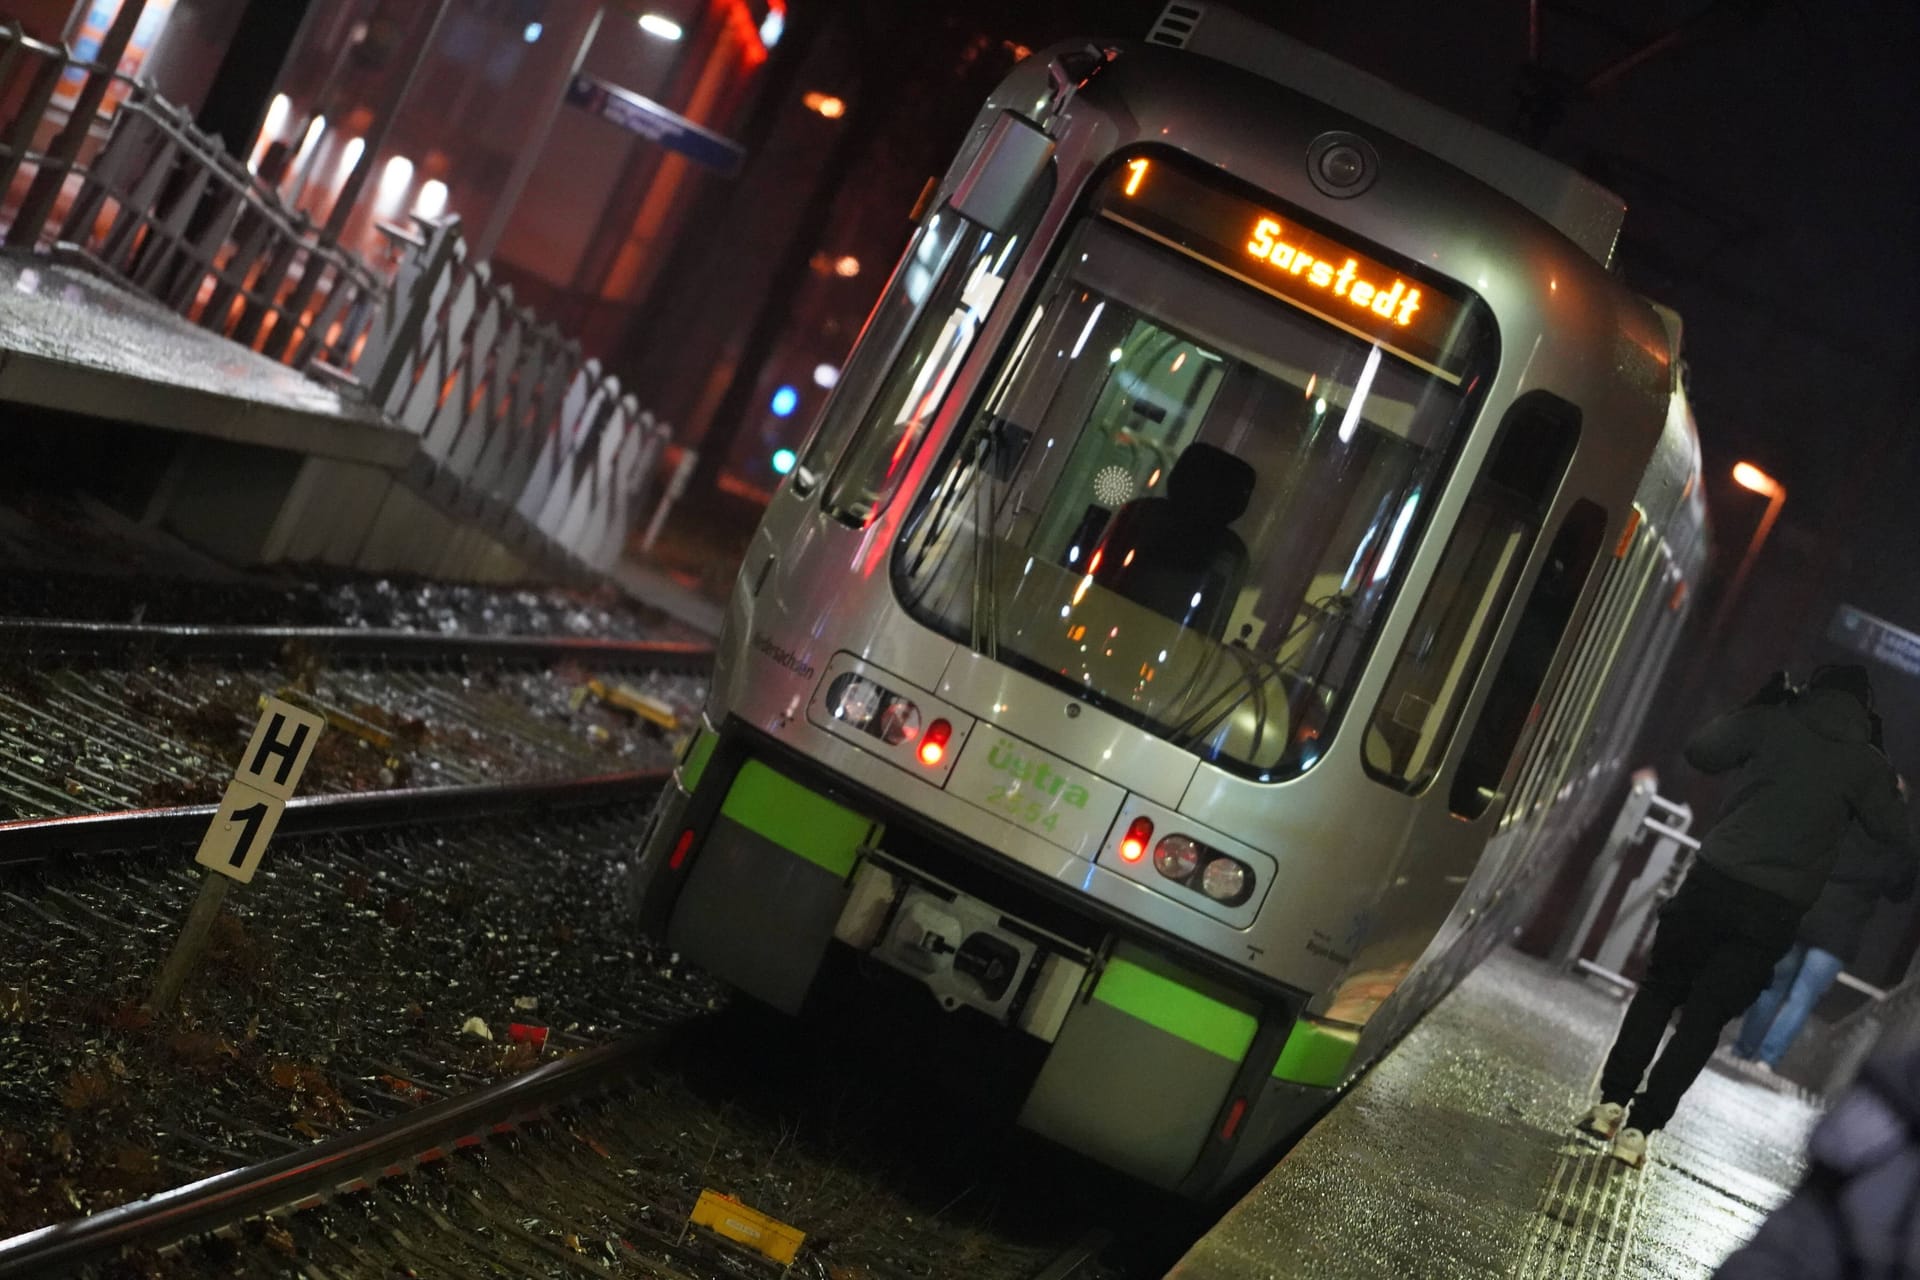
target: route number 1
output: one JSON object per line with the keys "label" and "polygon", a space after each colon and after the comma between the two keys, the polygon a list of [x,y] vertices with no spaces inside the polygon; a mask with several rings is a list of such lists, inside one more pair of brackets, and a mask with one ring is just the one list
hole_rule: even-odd
{"label": "route number 1", "polygon": [[269,698],[235,775],[196,854],[195,862],[243,884],[251,881],[326,722],[320,716],[277,699]]}

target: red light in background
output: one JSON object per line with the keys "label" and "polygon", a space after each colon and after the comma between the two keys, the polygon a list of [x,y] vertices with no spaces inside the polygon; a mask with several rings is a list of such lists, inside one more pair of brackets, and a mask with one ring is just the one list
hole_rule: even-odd
{"label": "red light in background", "polygon": [[1120,845],[1120,856],[1124,862],[1137,863],[1144,857],[1154,830],[1152,820],[1143,816],[1134,819],[1130,824]]}
{"label": "red light in background", "polygon": [[938,766],[944,758],[946,747],[951,737],[952,727],[946,719],[936,719],[928,726],[917,751],[920,762],[929,768]]}
{"label": "red light in background", "polygon": [[750,68],[757,67],[768,59],[768,49],[761,37],[760,25],[754,18],[745,0],[719,0],[725,7],[725,17],[741,48],[744,62]]}

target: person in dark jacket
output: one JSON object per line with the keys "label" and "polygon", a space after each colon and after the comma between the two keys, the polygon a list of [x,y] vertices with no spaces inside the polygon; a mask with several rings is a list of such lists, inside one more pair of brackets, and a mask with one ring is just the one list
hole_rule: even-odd
{"label": "person in dark jacket", "polygon": [[[1735,772],[1735,787],[1678,891],[1662,908],[1646,971],[1626,1012],[1600,1078],[1600,1101],[1575,1123],[1581,1130],[1611,1140],[1614,1157],[1636,1167],[1646,1159],[1647,1135],[1663,1127],[1713,1052],[1723,1026],[1765,989],[1775,964],[1793,943],[1798,924],[1826,884],[1850,818],[1876,838],[1891,841],[1905,836],[1905,814],[1890,765],[1872,743],[1871,688],[1864,667],[1844,666],[1819,670],[1804,693],[1789,697],[1771,684],[1751,703],[1706,725],[1685,745],[1687,761],[1708,774]],[[1680,1021],[1657,1061],[1662,1037],[1677,1012]]]}
{"label": "person in dark jacket", "polygon": [[1730,1257],[1715,1274],[1715,1280],[1920,1280],[1920,1136],[1920,1048],[1871,1059],[1860,1078],[1815,1130],[1809,1145],[1809,1171],[1797,1191],[1763,1223],[1753,1240]]}
{"label": "person in dark jacket", "polygon": [[1794,944],[1774,969],[1772,984],[1750,1008],[1730,1052],[1736,1061],[1753,1063],[1766,1072],[1772,1073],[1801,1030],[1808,1016],[1843,970],[1857,955],[1861,938],[1882,896],[1901,902],[1912,896],[1919,865],[1908,842],[1879,842],[1856,824],[1844,835],[1829,882],[1801,923]]}

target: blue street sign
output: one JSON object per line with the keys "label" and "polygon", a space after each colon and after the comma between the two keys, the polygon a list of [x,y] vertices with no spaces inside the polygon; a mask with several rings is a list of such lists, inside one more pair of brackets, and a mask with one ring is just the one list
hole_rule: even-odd
{"label": "blue street sign", "polygon": [[1920,676],[1920,636],[1883,619],[1852,606],[1843,604],[1838,610],[1828,630],[1828,639],[1874,661],[1882,663],[1910,676]]}
{"label": "blue street sign", "polygon": [[728,138],[701,127],[649,99],[584,74],[577,74],[568,86],[566,102],[593,113],[622,128],[682,154],[729,177],[738,173],[744,160],[745,150]]}

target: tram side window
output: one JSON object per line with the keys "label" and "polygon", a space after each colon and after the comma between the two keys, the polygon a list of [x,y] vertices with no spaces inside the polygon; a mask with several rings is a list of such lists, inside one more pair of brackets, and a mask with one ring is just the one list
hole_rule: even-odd
{"label": "tram side window", "polygon": [[[829,511],[854,526],[865,525],[898,488],[917,449],[944,404],[951,385],[970,352],[980,326],[1013,269],[1026,236],[1044,205],[1048,184],[1041,183],[1011,233],[999,233],[969,221],[947,207],[928,226],[929,237],[937,226],[954,224],[950,244],[915,319],[899,341],[888,344],[884,365],[873,375],[879,386],[852,433],[850,444],[834,466],[825,501]],[[913,276],[896,283],[912,294]]]}
{"label": "tram side window", "polygon": [[1365,766],[1377,780],[1410,792],[1419,791],[1437,774],[1463,708],[1572,457],[1580,430],[1579,411],[1555,397],[1533,392],[1510,409],[1485,468],[1472,491],[1368,727],[1364,747]]}
{"label": "tram side window", "polygon": [[920,228],[862,330],[855,353],[840,378],[809,441],[802,447],[794,478],[797,491],[809,493],[838,460],[863,419],[863,410],[922,311],[936,283],[944,274],[958,244],[970,224],[945,207],[929,216]]}
{"label": "tram side window", "polygon": [[1450,810],[1458,816],[1475,820],[1491,806],[1504,773],[1537,702],[1549,668],[1604,540],[1606,517],[1603,508],[1583,498],[1570,509],[1525,606],[1502,664],[1493,677],[1487,701],[1465,750],[1451,791]]}

